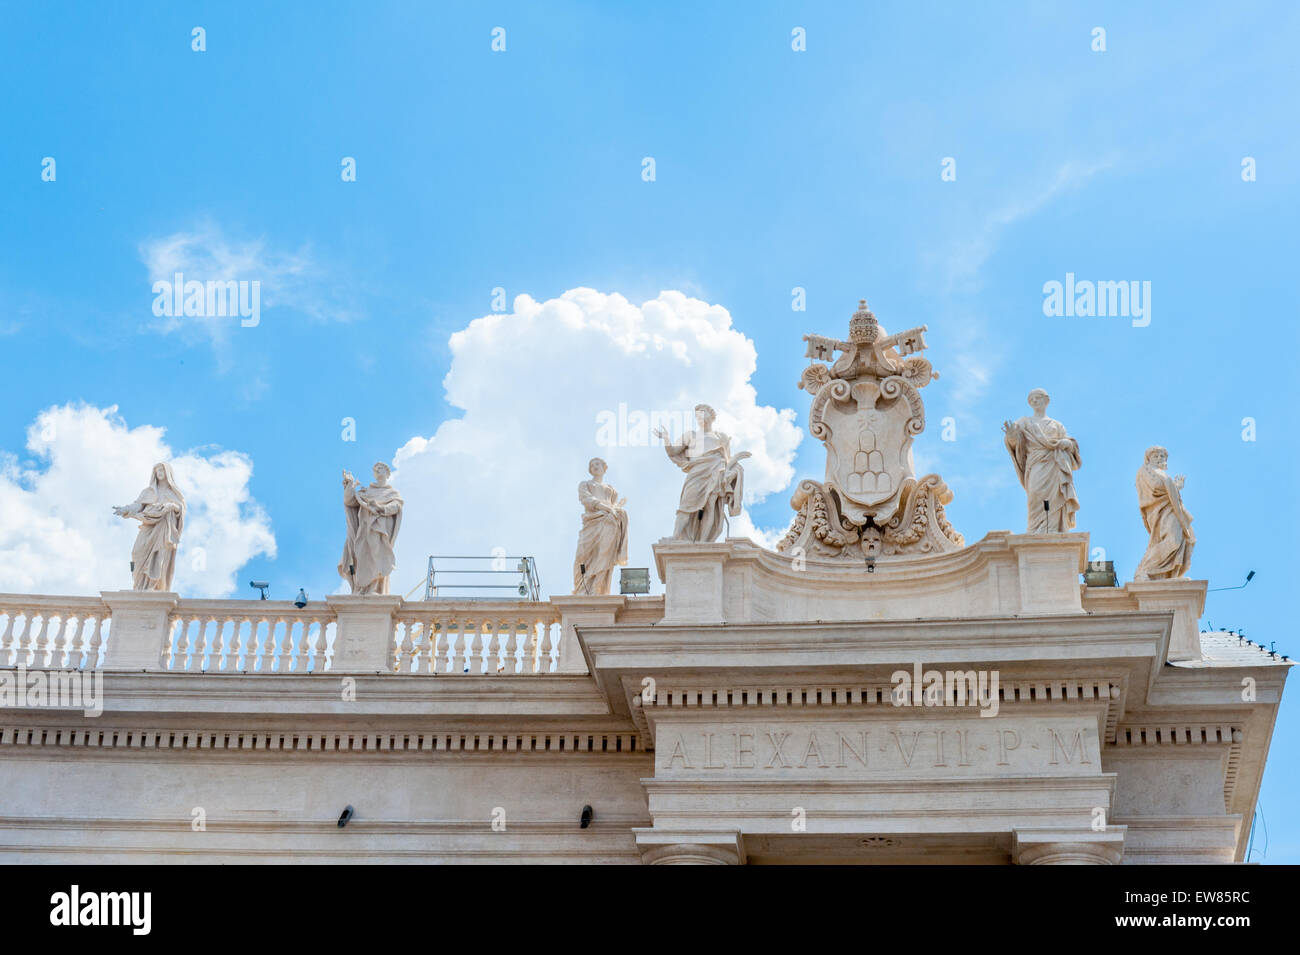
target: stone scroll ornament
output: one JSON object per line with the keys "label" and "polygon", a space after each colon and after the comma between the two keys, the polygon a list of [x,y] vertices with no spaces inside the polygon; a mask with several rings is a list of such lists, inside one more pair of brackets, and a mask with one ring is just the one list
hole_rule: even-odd
{"label": "stone scroll ornament", "polygon": [[873,561],[881,557],[936,554],[961,548],[965,540],[949,524],[943,509],[953,496],[938,474],[915,477],[911,441],[925,429],[924,403],[918,390],[939,376],[923,355],[925,325],[889,336],[863,300],[850,320],[849,341],[807,334],[807,357],[815,360],[804,371],[798,386],[814,396],[809,416],[811,434],[822,441],[827,453],[825,481],[802,480],[791,501],[797,517],[777,547],[780,552],[820,558]]}
{"label": "stone scroll ornament", "polygon": [[609,595],[612,574],[615,567],[625,565],[628,560],[628,517],[625,507],[626,499],[619,498],[614,488],[604,483],[603,478],[607,470],[606,461],[594,457],[587,466],[592,479],[579,483],[578,496],[583,512],[573,568],[574,594],[587,595]]}
{"label": "stone scroll ornament", "polygon": [[142,490],[133,504],[113,507],[113,513],[120,517],[139,520],[140,526],[132,552],[133,589],[139,591],[170,591],[173,583],[177,551],[185,523],[186,502],[176,483],[169,463],[158,463],[153,467],[149,486]]}
{"label": "stone scroll ornament", "polygon": [[1153,446],[1146,451],[1144,463],[1137,473],[1136,484],[1143,523],[1149,535],[1149,543],[1135,574],[1135,581],[1173,579],[1185,576],[1190,568],[1191,558],[1196,539],[1191,527],[1192,516],[1183,505],[1181,493],[1185,478],[1181,475],[1172,477],[1167,473],[1168,455],[1165,447]]}
{"label": "stone scroll ornament", "polygon": [[395,567],[394,545],[401,525],[403,501],[397,490],[387,483],[392,470],[384,462],[374,464],[372,483],[366,488],[348,471],[343,471],[343,491],[347,533],[343,554],[337,569],[340,576],[349,583],[353,595],[384,595],[389,593],[389,578]]}

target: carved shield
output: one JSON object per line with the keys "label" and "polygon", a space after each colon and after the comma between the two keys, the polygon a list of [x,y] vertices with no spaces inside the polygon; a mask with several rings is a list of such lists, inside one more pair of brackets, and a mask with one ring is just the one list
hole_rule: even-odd
{"label": "carved shield", "polygon": [[916,425],[908,426],[914,415],[906,395],[897,388],[885,389],[894,396],[887,398],[875,381],[856,382],[844,400],[830,400],[822,407],[820,418],[828,433],[823,439],[827,449],[826,483],[836,489],[845,503],[845,513],[857,524],[867,513],[880,521],[888,519],[897,508],[899,494],[905,479],[912,476],[911,444]]}

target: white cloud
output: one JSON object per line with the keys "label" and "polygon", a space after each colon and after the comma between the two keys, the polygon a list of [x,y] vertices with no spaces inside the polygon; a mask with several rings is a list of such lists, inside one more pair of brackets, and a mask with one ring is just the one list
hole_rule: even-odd
{"label": "white cloud", "polygon": [[139,523],[113,516],[112,506],[130,503],[147,483],[153,464],[169,460],[187,503],[187,519],[180,546],[173,589],[186,596],[224,596],[235,592],[237,570],[256,555],[274,556],[276,547],[268,516],[248,494],[253,461],[239,452],[202,449],[176,454],[164,440],[164,429],[147,425],[130,428],[113,406],[106,408],[72,404],[45,409],[28,429],[27,449],[40,463],[23,467],[15,455],[0,453],[0,592],[86,594],[132,587],[128,561]]}
{"label": "white cloud", "polygon": [[[621,296],[579,287],[543,303],[521,294],[510,312],[481,317],[450,337],[452,363],[443,383],[448,400],[465,414],[443,422],[432,437],[413,437],[396,453],[393,481],[406,501],[393,590],[404,594],[421,578],[429,554],[490,554],[494,548],[537,557],[545,591],[568,594],[580,514],[576,491],[591,456],[603,457],[610,467],[606,480],[627,498],[630,517],[630,566],[653,566],[652,543],[672,532],[682,475],[657,442],[606,447],[598,444],[598,417],[603,412],[636,425],[636,412],[690,413],[696,403],[710,403],[719,413],[717,429],[733,436],[733,453],[747,449],[745,493],[747,503],[788,488],[794,476],[794,452],[802,437],[792,410],[759,405],[750,380],[757,361],[752,342],[735,329],[727,309],[669,290],[637,307]],[[730,525],[732,536],[753,536],[770,546],[779,531],[757,531],[744,513]]]}

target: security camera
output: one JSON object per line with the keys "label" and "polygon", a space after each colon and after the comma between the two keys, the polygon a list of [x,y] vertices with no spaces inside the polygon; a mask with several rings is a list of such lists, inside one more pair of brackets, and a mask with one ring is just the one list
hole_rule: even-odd
{"label": "security camera", "polygon": [[300,588],[298,594],[294,600],[294,605],[300,609],[306,606],[308,602],[308,597],[305,592],[305,589]]}
{"label": "security camera", "polygon": [[260,599],[267,600],[267,590],[270,586],[269,582],[253,580],[254,581],[250,581],[249,586],[260,591]]}

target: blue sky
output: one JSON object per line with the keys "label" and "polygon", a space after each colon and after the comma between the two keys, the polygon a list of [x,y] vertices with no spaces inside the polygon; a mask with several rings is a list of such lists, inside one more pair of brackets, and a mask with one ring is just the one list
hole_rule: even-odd
{"label": "blue sky", "polygon": [[[1295,653],[1288,600],[1295,571],[1295,428],[1296,268],[1300,157],[1296,59],[1300,10],[1289,4],[1180,4],[874,5],[522,4],[81,5],[0,6],[4,124],[0,232],[0,442],[13,501],[69,495],[62,549],[11,544],[28,586],[60,584],[63,561],[85,567],[65,588],[108,589],[123,581],[95,583],[128,526],[71,526],[132,497],[149,473],[113,456],[114,435],[129,434],[137,456],[162,448],[193,461],[212,497],[208,591],[246,594],[249,577],[270,578],[276,595],[337,590],[340,468],[362,474],[407,446],[405,497],[445,509],[490,488],[482,539],[438,540],[438,519],[412,520],[396,590],[419,580],[419,555],[455,546],[537,553],[546,589],[564,593],[585,459],[605,452],[613,485],[636,488],[632,565],[651,565],[649,543],[671,529],[671,515],[648,505],[675,494],[677,475],[656,448],[594,448],[586,382],[597,408],[713,401],[751,443],[762,440],[748,516],[768,534],[788,523],[790,481],[823,471],[823,448],[780,428],[781,408],[803,428],[809,399],[797,389],[806,332],[841,335],[860,296],[891,331],[924,323],[939,380],[924,391],[930,425],[915,447],[920,468],[940,472],[956,495],[949,517],[968,540],[1024,523],[1024,499],[1001,443],[1000,422],[1027,413],[1025,393],[1041,385],[1082,448],[1079,524],[1128,580],[1145,544],[1132,479],[1148,444],[1167,445],[1199,537],[1191,575],[1226,587],[1257,571],[1248,590],[1210,595],[1205,619]],[[609,332],[568,325],[549,350],[506,324],[469,335],[456,355],[449,338],[491,311],[494,288],[544,304],[582,287],[642,305],[669,289],[727,310],[731,332],[685,334],[698,359],[676,378],[649,359],[592,371],[609,356]],[[161,322],[151,312],[156,268],[180,260],[264,282],[260,324]],[[1043,283],[1078,278],[1151,282],[1151,323],[1043,315]],[[1283,814],[1298,771],[1294,704],[1280,715],[1262,801],[1271,828],[1268,862],[1300,862],[1300,832]],[[242,528],[233,541],[217,541],[224,514]],[[807,289],[807,312],[791,311],[791,288]],[[356,182],[341,181],[341,158],[356,158]],[[951,416],[957,440],[941,442],[939,420]],[[56,159],[56,181],[41,181],[43,157]],[[806,29],[807,50],[791,50],[792,28]],[[495,26],[506,28],[506,51],[490,50]],[[205,28],[206,51],[191,50],[193,27]],[[1242,158],[1255,159],[1256,181],[1242,181]],[[956,180],[940,179],[944,157],[955,159]],[[357,440],[341,441],[341,420],[351,417]],[[655,158],[655,181],[642,180],[643,158]],[[1242,440],[1245,417],[1256,420],[1256,441]],[[573,478],[550,479],[555,459]]]}

